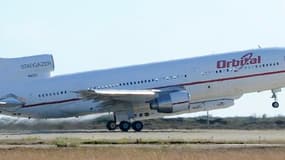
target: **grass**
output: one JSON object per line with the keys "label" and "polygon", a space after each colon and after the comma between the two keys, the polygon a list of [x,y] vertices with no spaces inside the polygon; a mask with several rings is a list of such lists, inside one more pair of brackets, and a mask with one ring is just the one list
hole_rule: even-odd
{"label": "grass", "polygon": [[54,144],[58,147],[78,147],[82,142],[82,140],[80,139],[72,138],[62,137],[58,137],[50,144]]}
{"label": "grass", "polygon": [[0,149],[0,160],[13,160],[17,159],[26,160],[91,160],[156,160],[171,160],[175,159],[184,160],[224,160],[266,160],[270,159],[279,160],[285,160],[285,148],[259,148],[233,149],[204,149],[200,150],[196,149],[192,149],[186,146],[187,147],[159,147],[155,148],[149,147],[106,147],[64,148],[50,148],[46,149],[24,148],[4,149]]}

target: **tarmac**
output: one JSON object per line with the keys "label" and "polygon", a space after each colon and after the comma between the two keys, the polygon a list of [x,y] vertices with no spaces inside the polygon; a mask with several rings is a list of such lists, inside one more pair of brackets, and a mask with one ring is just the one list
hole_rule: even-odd
{"label": "tarmac", "polygon": [[[182,144],[194,145],[198,148],[205,145],[215,147],[215,146],[224,147],[239,147],[241,146],[246,147],[257,146],[261,147],[276,146],[285,146],[285,130],[145,130],[141,132],[122,132],[118,131],[110,132],[106,130],[46,130],[12,131],[2,130],[0,133],[0,142],[15,141],[19,145],[21,141],[31,140],[35,139],[36,140],[52,141],[58,138],[65,138],[85,140],[100,141],[106,140],[115,142],[124,140],[127,141],[155,141],[174,142],[168,144],[172,144],[186,142]],[[1,147],[5,147],[2,142]]]}

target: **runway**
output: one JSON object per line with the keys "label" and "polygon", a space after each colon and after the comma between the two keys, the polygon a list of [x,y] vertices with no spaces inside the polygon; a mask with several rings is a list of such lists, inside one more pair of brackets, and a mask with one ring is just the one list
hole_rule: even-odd
{"label": "runway", "polygon": [[142,132],[131,132],[125,133],[117,131],[115,132],[109,132],[106,130],[45,130],[13,131],[1,130],[0,137],[0,159],[20,159],[25,160],[38,159],[51,160],[49,159],[60,160],[66,159],[70,160],[91,159],[113,159],[117,160],[128,159],[163,159],[167,160],[174,159],[187,159],[192,160],[201,159],[227,159],[238,160],[242,159],[263,160],[272,159],[281,160],[285,159],[285,130],[192,130],[146,130]]}
{"label": "runway", "polygon": [[2,131],[0,134],[0,145],[4,146],[7,145],[32,145],[37,144],[46,145],[44,144],[50,145],[50,142],[60,139],[77,140],[75,141],[85,142],[81,144],[106,145],[114,144],[121,145],[127,144],[131,145],[135,145],[142,144],[140,145],[174,144],[195,145],[199,147],[202,145],[207,146],[219,146],[226,147],[233,146],[231,147],[242,146],[246,147],[251,146],[263,146],[267,147],[272,146],[281,146],[285,145],[285,130],[211,130],[146,130],[142,132],[109,132],[105,130],[68,130],[64,131],[60,130],[43,130],[39,131]]}

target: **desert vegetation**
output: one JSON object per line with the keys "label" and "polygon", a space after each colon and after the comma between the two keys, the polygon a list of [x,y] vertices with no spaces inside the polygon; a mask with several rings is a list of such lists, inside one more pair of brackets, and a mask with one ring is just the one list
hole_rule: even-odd
{"label": "desert vegetation", "polygon": [[[246,130],[267,129],[285,129],[285,117],[281,116],[275,117],[267,117],[264,115],[260,117],[253,116],[247,117],[230,117],[226,118],[214,117],[210,117],[208,122],[207,117],[183,118],[162,119],[144,120],[145,129],[242,129]],[[85,129],[105,129],[106,122],[111,118],[106,115],[99,117],[89,116],[81,118],[56,119],[48,120],[28,119],[22,118],[4,117],[0,118],[0,127],[2,131],[5,130],[52,130]]]}

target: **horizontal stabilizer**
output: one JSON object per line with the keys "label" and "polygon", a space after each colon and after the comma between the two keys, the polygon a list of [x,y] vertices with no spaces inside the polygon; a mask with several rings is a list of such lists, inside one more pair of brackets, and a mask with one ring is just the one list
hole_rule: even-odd
{"label": "horizontal stabilizer", "polygon": [[24,103],[15,98],[11,97],[10,97],[8,98],[7,98],[0,100],[0,107],[15,107],[23,105]]}

